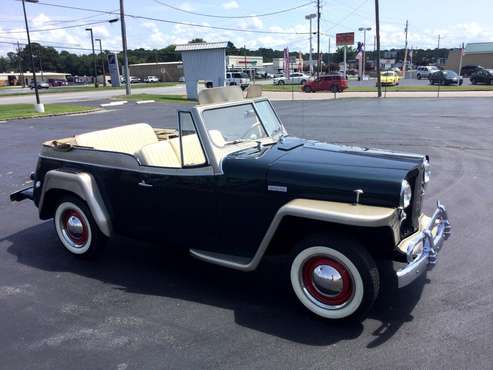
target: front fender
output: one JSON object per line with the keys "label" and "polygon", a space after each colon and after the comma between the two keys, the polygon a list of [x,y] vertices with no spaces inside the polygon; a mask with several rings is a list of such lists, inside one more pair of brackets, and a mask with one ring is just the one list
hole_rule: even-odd
{"label": "front fender", "polygon": [[399,239],[399,228],[400,222],[398,209],[392,208],[363,205],[359,204],[355,205],[346,203],[305,199],[294,199],[283,206],[278,210],[261,242],[260,246],[252,259],[248,260],[242,257],[233,256],[192,249],[190,251],[191,255],[207,262],[243,271],[250,271],[255,270],[265,253],[273,237],[283,218],[287,216],[294,216],[302,218],[352,226],[367,227],[372,228],[377,227],[388,226],[392,228],[395,242]]}

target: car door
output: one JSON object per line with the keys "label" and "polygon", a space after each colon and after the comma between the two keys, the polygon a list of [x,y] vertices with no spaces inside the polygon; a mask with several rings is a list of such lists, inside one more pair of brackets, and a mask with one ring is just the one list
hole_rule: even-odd
{"label": "car door", "polygon": [[[180,163],[178,167],[172,168],[153,165],[141,165],[139,172],[126,172],[121,179],[121,188],[125,190],[123,196],[126,200],[126,205],[121,205],[118,211],[120,215],[120,228],[126,228],[125,233],[131,236],[157,242],[168,243],[186,248],[205,248],[217,242],[215,223],[217,215],[215,185],[216,180],[211,166],[206,156],[191,113],[187,111],[178,111],[179,136],[169,140],[173,145],[175,154],[179,157]],[[190,138],[194,138],[194,149],[189,148]]]}

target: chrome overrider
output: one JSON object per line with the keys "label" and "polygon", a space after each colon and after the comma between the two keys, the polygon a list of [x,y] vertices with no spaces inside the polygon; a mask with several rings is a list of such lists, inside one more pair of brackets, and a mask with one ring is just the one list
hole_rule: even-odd
{"label": "chrome overrider", "polygon": [[412,282],[428,269],[432,268],[437,263],[438,253],[443,245],[443,242],[448,239],[451,233],[451,226],[447,214],[446,208],[437,200],[437,207],[427,226],[418,231],[409,244],[406,252],[408,264],[397,272],[398,284],[399,288],[406,286]]}

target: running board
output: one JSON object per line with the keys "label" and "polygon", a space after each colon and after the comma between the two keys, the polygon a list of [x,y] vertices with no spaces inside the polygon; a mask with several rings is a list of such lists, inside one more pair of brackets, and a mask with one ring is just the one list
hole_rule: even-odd
{"label": "running board", "polygon": [[213,252],[194,249],[190,249],[190,254],[194,257],[203,261],[222,266],[242,271],[251,271],[251,259],[247,257],[244,257]]}

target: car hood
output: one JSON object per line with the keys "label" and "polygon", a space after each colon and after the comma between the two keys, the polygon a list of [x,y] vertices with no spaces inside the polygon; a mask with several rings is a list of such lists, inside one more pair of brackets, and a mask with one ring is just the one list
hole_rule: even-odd
{"label": "car hood", "polygon": [[273,150],[286,153],[271,162],[267,174],[267,185],[279,189],[285,189],[289,193],[297,197],[346,202],[353,202],[355,198],[354,190],[361,188],[364,192],[360,199],[363,204],[398,207],[400,198],[401,182],[420,166],[423,160],[424,156],[342,145],[337,145],[294,138],[286,138],[272,148]]}

